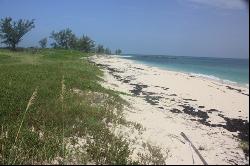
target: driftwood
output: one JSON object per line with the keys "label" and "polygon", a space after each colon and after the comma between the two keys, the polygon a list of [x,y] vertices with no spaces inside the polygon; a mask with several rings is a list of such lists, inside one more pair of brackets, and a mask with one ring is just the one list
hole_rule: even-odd
{"label": "driftwood", "polygon": [[201,155],[198,150],[192,143],[188,138],[182,131],[180,134],[185,140],[189,142],[192,147],[199,157],[203,163],[204,165],[208,165],[208,164],[205,160]]}

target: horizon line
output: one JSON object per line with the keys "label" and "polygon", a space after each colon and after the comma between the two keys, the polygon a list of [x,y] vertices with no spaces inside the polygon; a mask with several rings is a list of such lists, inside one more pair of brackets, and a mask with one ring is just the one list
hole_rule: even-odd
{"label": "horizon line", "polygon": [[243,57],[223,57],[209,56],[211,57],[205,56],[193,56],[183,55],[179,55],[163,54],[149,54],[133,53],[123,53],[120,55],[141,55],[152,56],[150,55],[157,56],[166,56],[181,57],[187,57],[202,58],[213,58],[228,59],[236,59],[249,60],[249,56],[245,58]]}

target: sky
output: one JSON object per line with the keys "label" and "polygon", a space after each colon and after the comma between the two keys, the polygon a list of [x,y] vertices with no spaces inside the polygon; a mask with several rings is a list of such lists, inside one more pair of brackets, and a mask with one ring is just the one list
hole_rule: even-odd
{"label": "sky", "polygon": [[101,44],[113,50],[117,48],[122,49],[123,53],[186,56],[213,57],[242,58],[249,58],[249,14],[248,7],[244,1],[238,0],[0,0],[0,19],[10,15],[14,20],[21,19],[35,19],[35,28],[30,31],[23,39],[19,46],[29,47],[30,46],[38,46],[38,41],[42,38],[49,37],[53,30],[58,31],[69,27],[77,36],[86,35],[90,36],[97,44]]}

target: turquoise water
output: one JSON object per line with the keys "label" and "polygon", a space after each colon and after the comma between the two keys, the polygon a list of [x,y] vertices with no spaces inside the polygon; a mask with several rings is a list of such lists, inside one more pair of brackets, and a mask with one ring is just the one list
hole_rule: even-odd
{"label": "turquoise water", "polygon": [[231,83],[236,83],[244,86],[248,86],[249,82],[249,59],[238,59],[222,58],[200,57],[186,57],[159,55],[123,55],[123,58],[134,60],[148,65],[170,70],[184,72],[196,75]]}

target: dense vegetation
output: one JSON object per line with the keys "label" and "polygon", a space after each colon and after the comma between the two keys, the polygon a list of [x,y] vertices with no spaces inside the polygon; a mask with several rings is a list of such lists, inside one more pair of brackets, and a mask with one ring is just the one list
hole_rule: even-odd
{"label": "dense vegetation", "polygon": [[[81,37],[77,37],[69,28],[61,30],[58,32],[52,31],[50,38],[53,39],[53,43],[51,43],[52,48],[71,49],[78,50],[87,53],[94,52],[100,54],[112,54],[112,52],[108,47],[104,49],[104,46],[99,44],[96,47],[95,41],[90,38],[90,37],[86,35],[82,35]],[[21,41],[23,36],[36,26],[35,25],[34,20],[27,20],[19,19],[18,21],[14,21],[11,17],[7,17],[0,20],[0,39],[2,39],[1,43],[4,43],[5,45],[15,51],[17,46],[20,41]],[[47,37],[43,38],[38,42],[41,48],[46,48],[47,46]],[[116,49],[114,54],[121,54],[122,51],[120,49]]]}
{"label": "dense vegetation", "polygon": [[17,45],[21,40],[24,35],[28,32],[35,27],[34,20],[26,20],[20,19],[17,21],[13,21],[11,17],[7,17],[5,18],[0,20],[0,38],[2,39],[2,43],[3,43],[9,47],[13,50],[15,50]]}
{"label": "dense vegetation", "polygon": [[[85,58],[88,54],[72,50],[65,50],[45,49],[35,52],[27,50],[22,52],[14,52],[2,49],[0,51],[0,116],[0,164],[36,164],[57,163],[61,164],[74,163],[121,164],[128,164],[130,161],[128,157],[130,152],[126,141],[110,132],[107,123],[118,124],[125,123],[120,111],[122,101],[118,96],[116,92],[105,89],[97,83],[103,73],[95,66],[87,62]],[[81,146],[73,146],[79,145],[79,141]]]}
{"label": "dense vegetation", "polygon": [[69,28],[56,32],[52,31],[50,38],[54,40],[55,41],[51,44],[53,48],[54,48],[73,49],[88,53],[93,52],[95,52],[99,54],[112,54],[111,50],[108,48],[104,48],[104,46],[99,44],[100,45],[95,46],[95,41],[90,38],[90,37],[86,35],[82,35],[81,37],[77,37]]}
{"label": "dense vegetation", "polygon": [[40,47],[42,48],[46,48],[47,46],[47,38],[44,38],[40,40],[39,43]]}

